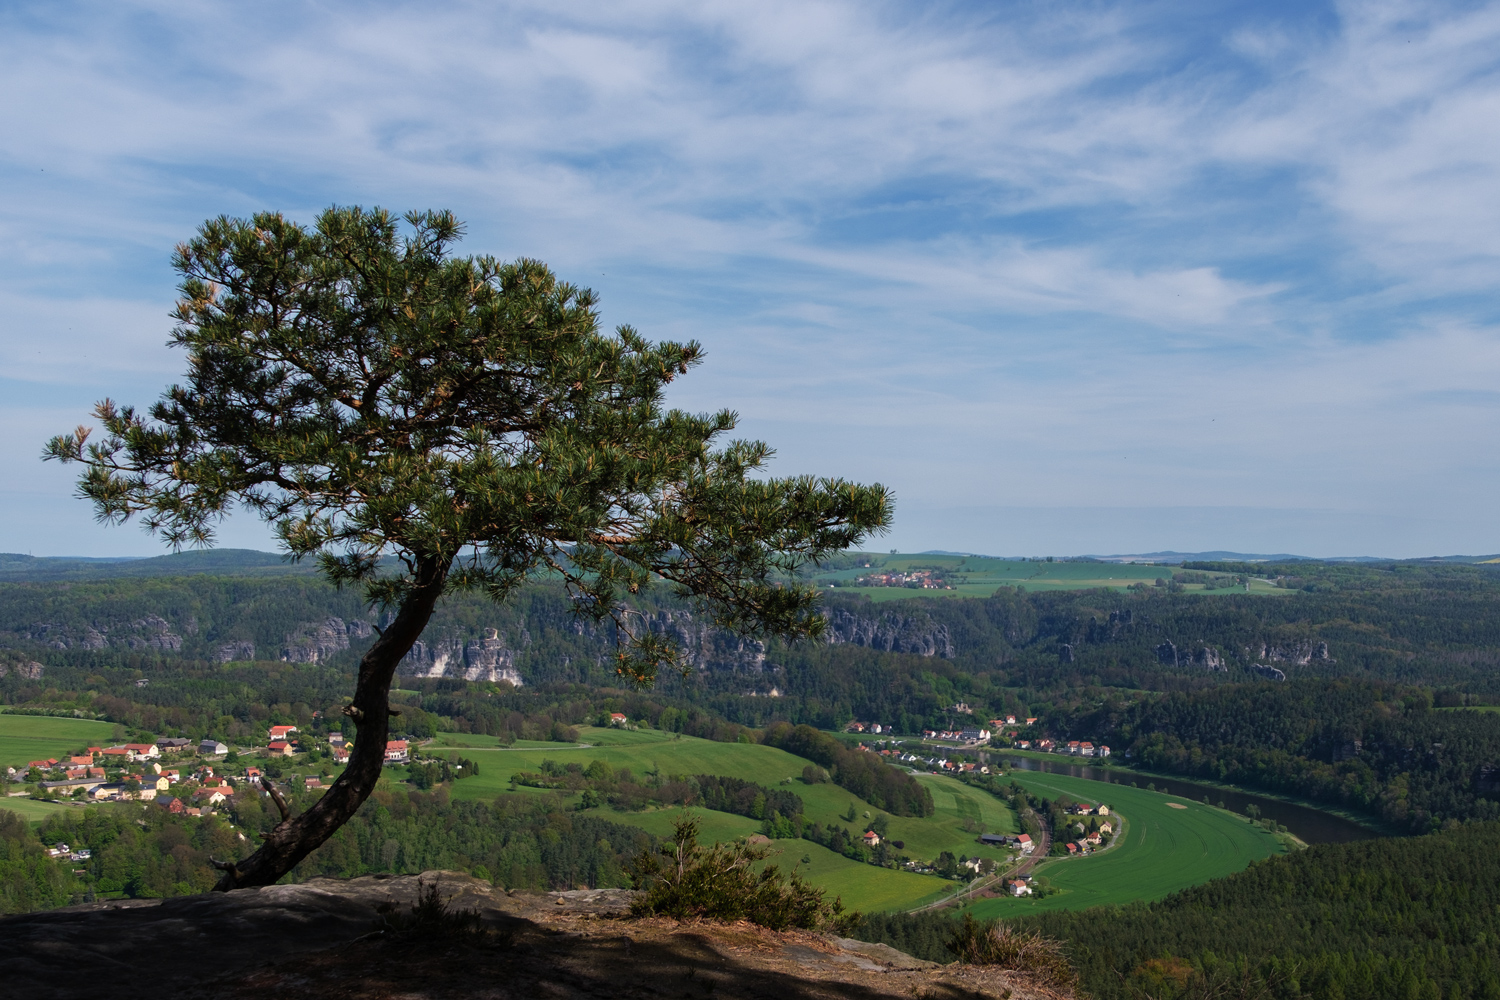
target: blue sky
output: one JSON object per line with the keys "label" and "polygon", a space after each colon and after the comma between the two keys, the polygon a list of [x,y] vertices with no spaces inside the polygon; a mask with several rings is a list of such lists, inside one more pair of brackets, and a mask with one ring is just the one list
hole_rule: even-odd
{"label": "blue sky", "polygon": [[[222,3],[0,4],[0,551],[101,555],[157,553],[159,545],[134,528],[100,528],[71,493],[71,470],[38,462],[42,440],[83,420],[98,397],[146,404],[182,371],[166,342],[174,284],[168,253],[206,217],[274,209],[305,221],[330,203],[451,208],[469,223],[468,251],[539,258],[601,294],[604,322],[706,344],[709,361],[676,390],[681,407],[738,409],[743,431],[778,448],[774,470],[884,481],[898,496],[897,527],[879,546],[1038,555],[1208,549],[1392,556],[1499,551],[1500,309],[1500,4],[911,3],[226,4]],[[244,515],[224,526],[221,543],[270,548],[266,532]]]}

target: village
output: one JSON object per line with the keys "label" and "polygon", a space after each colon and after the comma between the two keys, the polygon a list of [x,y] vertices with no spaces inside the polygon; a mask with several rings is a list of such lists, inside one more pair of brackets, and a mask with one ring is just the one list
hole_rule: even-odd
{"label": "village", "polygon": [[[281,778],[281,787],[313,791],[323,789],[336,767],[347,762],[353,744],[338,730],[326,736],[299,737],[297,725],[270,726],[266,745],[236,750],[211,737],[194,744],[184,737],[163,737],[151,743],[128,743],[105,747],[95,746],[65,758],[29,761],[22,770],[11,766],[4,775],[7,784],[26,784],[26,790],[8,792],[8,796],[27,796],[80,803],[126,801],[148,802],[177,815],[208,816],[238,790],[258,785],[262,794],[269,794],[265,783],[280,776],[280,761],[297,758],[318,773]],[[407,764],[412,758],[412,742],[405,738],[387,741],[384,762],[389,766]],[[260,760],[261,764],[241,764],[241,755]]]}

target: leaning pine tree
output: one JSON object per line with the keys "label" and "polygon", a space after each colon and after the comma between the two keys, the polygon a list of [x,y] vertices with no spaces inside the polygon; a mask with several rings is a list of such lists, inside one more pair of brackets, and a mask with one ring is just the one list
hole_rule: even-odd
{"label": "leaning pine tree", "polygon": [[369,603],[388,612],[386,625],[362,659],[348,714],[358,729],[349,765],[314,806],[281,822],[249,858],[222,863],[221,890],[275,883],[351,817],[377,784],[389,731],[389,690],[395,670],[448,590],[479,591],[500,602],[533,573],[552,573],[566,583],[578,614],[613,620],[620,638],[616,669],[631,682],[647,685],[678,650],[638,625],[627,598],[660,581],[693,601],[725,630],[796,637],[816,636],[823,624],[812,589],[784,582],[795,569],[885,529],[892,510],[886,489],[827,479],[758,477],[771,452],[763,443],[716,440],[736,426],[734,413],[694,414],[662,408],[663,390],[703,358],[698,343],[650,343],[628,327],[601,334],[592,292],[562,283],[540,262],[454,255],[462,226],[448,213],[409,214],[406,228],[384,211],[333,208],[310,231],[273,214],[209,221],[173,257],[182,279],[172,342],[188,352],[187,384],[172,387],[146,416],[106,400],[95,411],[105,436],[93,444],[85,427],[49,441],[45,457],[85,465],[78,492],[111,524],[136,517],[173,547],[212,544],[214,525],[239,503],[269,522],[292,558],[315,556],[335,584],[362,586]]}

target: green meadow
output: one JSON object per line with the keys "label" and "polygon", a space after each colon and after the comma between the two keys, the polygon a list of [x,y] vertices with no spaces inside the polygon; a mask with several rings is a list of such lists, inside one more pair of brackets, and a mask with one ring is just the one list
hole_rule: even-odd
{"label": "green meadow", "polygon": [[21,797],[8,797],[0,800],[0,810],[7,810],[18,813],[29,822],[39,823],[53,813],[69,810],[80,810],[84,808],[82,805],[29,799]]}
{"label": "green meadow", "polygon": [[[583,727],[579,741],[590,746],[567,744],[502,749],[480,736],[442,733],[430,753],[446,747],[478,762],[481,775],[454,783],[451,794],[460,799],[487,799],[508,791],[510,776],[519,771],[537,771],[545,759],[584,765],[601,758],[617,769],[628,767],[639,778],[654,769],[663,774],[719,774],[788,789],[801,796],[808,821],[843,824],[859,832],[878,810],[832,783],[808,785],[799,778],[808,761],[774,748],[753,744],[727,744],[655,731],[636,731]],[[1003,851],[976,843],[979,832],[1014,832],[1014,818],[1003,802],[942,775],[918,778],[932,791],[936,813],[925,819],[889,816],[889,838],[905,843],[901,853],[929,861],[946,849],[954,854],[1004,859]],[[788,868],[795,862],[810,881],[841,897],[847,907],[867,911],[911,908],[944,892],[953,884],[936,877],[873,867],[853,861],[804,840],[777,841],[774,848],[785,853],[777,862]],[[703,842],[727,841],[758,832],[761,823],[750,818],[694,808],[701,825]],[[616,822],[637,826],[659,836],[668,835],[681,808],[623,812],[603,807],[596,812]],[[852,805],[856,816],[851,824],[842,819]],[[556,794],[522,787],[519,791]]]}
{"label": "green meadow", "polygon": [[0,769],[13,766],[19,768],[30,760],[58,758],[71,751],[91,745],[103,745],[112,740],[114,725],[110,723],[86,720],[0,713]]}
{"label": "green meadow", "polygon": [[[1043,560],[1007,560],[974,556],[959,556],[894,554],[876,557],[881,562],[877,568],[858,568],[818,574],[818,580],[852,581],[870,573],[941,569],[953,585],[953,590],[913,589],[898,587],[839,587],[840,591],[862,594],[877,602],[922,597],[988,597],[1000,586],[1022,587],[1032,591],[1092,589],[1124,589],[1140,582],[1150,586],[1158,579],[1172,579],[1175,568],[1162,565],[1141,565],[1095,562],[1047,562]],[[1185,591],[1209,594],[1245,593],[1243,587],[1229,588],[1232,577],[1226,574],[1212,574],[1220,583],[1211,590],[1201,583],[1185,584]],[[1249,593],[1267,595],[1289,595],[1290,591],[1278,589],[1263,581],[1252,579]]]}
{"label": "green meadow", "polygon": [[1141,789],[1061,775],[1015,772],[1015,778],[1037,795],[1052,798],[1064,793],[1080,801],[1108,804],[1125,819],[1124,835],[1110,848],[1085,858],[1047,860],[1035,870],[1061,892],[1036,900],[1006,897],[975,902],[969,911],[983,918],[1015,916],[1052,909],[1080,909],[1092,906],[1154,900],[1181,889],[1242,870],[1252,862],[1282,851],[1277,837],[1234,814],[1186,799]]}

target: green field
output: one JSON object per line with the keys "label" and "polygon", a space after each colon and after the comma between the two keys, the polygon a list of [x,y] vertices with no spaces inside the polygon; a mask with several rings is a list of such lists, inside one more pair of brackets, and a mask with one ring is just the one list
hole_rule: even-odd
{"label": "green field", "polygon": [[[878,567],[849,569],[818,574],[818,580],[852,581],[870,573],[936,569],[942,569],[953,584],[953,590],[913,589],[898,587],[839,587],[840,592],[858,593],[879,602],[917,597],[989,597],[999,586],[1021,586],[1032,591],[1074,590],[1102,588],[1123,589],[1137,583],[1153,584],[1158,579],[1172,579],[1175,568],[1162,565],[1139,565],[1096,562],[1059,562],[1008,560],[974,556],[959,556],[895,554],[877,557]],[[1202,584],[1185,584],[1185,591],[1209,594],[1245,593],[1243,587],[1227,587],[1232,578],[1229,574],[1212,574],[1223,583],[1211,591]],[[1266,581],[1251,579],[1249,593],[1285,596],[1293,592],[1276,588]]]}
{"label": "green field", "polygon": [[86,720],[0,713],[0,768],[23,765],[31,760],[57,758],[71,751],[91,745],[103,745],[111,741],[115,726],[110,723]]}
{"label": "green field", "polygon": [[970,909],[977,916],[988,918],[1020,915],[1050,909],[1079,909],[1098,905],[1154,900],[1178,890],[1242,870],[1252,862],[1282,851],[1278,838],[1241,817],[1190,800],[1140,789],[1060,775],[1017,772],[1015,778],[1037,795],[1054,798],[1063,792],[1081,801],[1104,802],[1125,817],[1125,835],[1112,848],[1086,858],[1046,860],[1036,871],[1062,892],[1038,900],[1000,898],[975,902]]}
{"label": "green field", "polygon": [[77,809],[81,810],[84,806],[62,802],[52,802],[16,797],[7,797],[0,800],[0,810],[9,810],[19,814],[31,823],[39,823],[51,814],[61,811]]}
{"label": "green field", "polygon": [[[616,768],[628,767],[639,777],[656,767],[663,775],[708,773],[735,777],[792,790],[803,799],[806,818],[823,824],[840,823],[852,802],[857,819],[846,826],[860,830],[877,813],[874,807],[833,784],[806,785],[799,778],[808,761],[777,749],[753,744],[728,744],[648,730],[636,731],[582,727],[579,741],[596,745],[553,744],[548,747],[506,749],[478,746],[483,738],[462,734],[443,733],[428,752],[440,752],[443,746],[457,748],[480,764],[481,776],[456,782],[451,788],[455,799],[486,799],[508,791],[509,776],[521,770],[537,771],[545,758],[584,765],[601,758]],[[902,853],[921,860],[933,860],[940,852],[1003,859],[1006,853],[977,843],[977,832],[1013,832],[1015,820],[1003,802],[944,776],[924,776],[919,779],[933,792],[936,814],[926,819],[889,817],[889,838],[905,843]],[[847,907],[867,911],[909,908],[940,894],[953,884],[937,877],[878,868],[846,859],[805,840],[776,842],[797,864],[805,853],[812,861],[802,868],[810,881],[842,897]],[[703,841],[730,840],[759,831],[758,820],[695,808],[703,828]],[[637,826],[659,836],[668,835],[680,808],[629,812],[601,809],[597,813],[617,822]],[[522,787],[520,791],[555,794]]]}

